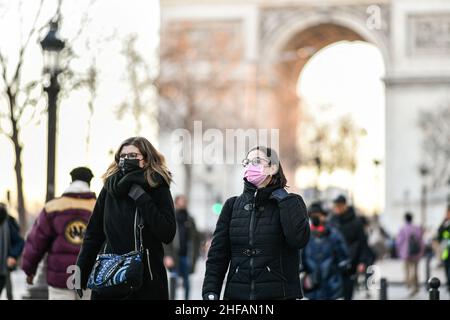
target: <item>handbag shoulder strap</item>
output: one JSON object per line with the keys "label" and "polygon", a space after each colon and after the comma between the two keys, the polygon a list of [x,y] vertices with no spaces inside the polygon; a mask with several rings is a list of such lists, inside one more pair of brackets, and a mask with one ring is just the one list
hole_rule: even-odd
{"label": "handbag shoulder strap", "polygon": [[135,251],[143,252],[144,251],[143,240],[143,235],[144,221],[142,216],[139,212],[137,208],[135,212],[134,227],[135,247]]}

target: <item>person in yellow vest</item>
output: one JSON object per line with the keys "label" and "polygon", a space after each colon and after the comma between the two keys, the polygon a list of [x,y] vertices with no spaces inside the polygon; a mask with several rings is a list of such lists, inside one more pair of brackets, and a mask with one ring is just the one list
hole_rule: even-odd
{"label": "person in yellow vest", "polygon": [[437,239],[443,246],[443,250],[441,256],[442,261],[443,259],[446,274],[447,278],[447,287],[450,293],[450,256],[449,258],[450,250],[450,203],[447,208],[446,216],[439,228],[438,233]]}

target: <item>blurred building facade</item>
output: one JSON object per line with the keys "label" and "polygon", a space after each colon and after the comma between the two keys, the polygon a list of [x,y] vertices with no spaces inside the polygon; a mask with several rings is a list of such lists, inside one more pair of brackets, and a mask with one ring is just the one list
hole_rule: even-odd
{"label": "blurred building facade", "polygon": [[[416,213],[420,222],[422,178],[418,169],[423,162],[422,148],[423,137],[417,124],[420,110],[433,110],[450,101],[450,0],[323,0],[161,0],[161,46],[160,50],[161,72],[159,79],[160,148],[168,157],[168,161],[175,172],[185,172],[175,179],[174,193],[189,191],[193,212],[198,218],[200,228],[211,229],[216,222],[211,210],[212,202],[221,201],[240,192],[242,187],[240,161],[245,155],[243,150],[237,150],[236,164],[220,165],[181,165],[172,149],[171,135],[176,128],[184,128],[193,133],[193,120],[202,121],[204,131],[210,128],[278,128],[280,141],[279,150],[291,182],[299,162],[297,144],[300,113],[296,88],[299,75],[306,62],[319,50],[338,41],[366,41],[378,47],[384,58],[386,73],[384,81],[386,90],[386,156],[384,160],[385,178],[383,217],[393,231],[401,224],[404,211],[408,209]],[[446,185],[434,187],[428,194],[427,225],[436,226],[442,218],[448,190]],[[197,140],[193,145],[203,143]]]}

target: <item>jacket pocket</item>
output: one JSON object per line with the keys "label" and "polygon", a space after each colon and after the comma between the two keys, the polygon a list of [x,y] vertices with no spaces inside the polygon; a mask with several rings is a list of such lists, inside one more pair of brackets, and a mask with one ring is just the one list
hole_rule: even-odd
{"label": "jacket pocket", "polygon": [[150,276],[150,280],[153,280],[153,275],[151,267],[149,252],[149,251],[147,248],[146,250],[147,264]]}
{"label": "jacket pocket", "polygon": [[270,273],[274,275],[276,277],[286,282],[287,280],[287,279],[284,275],[277,271],[273,269],[268,266],[266,266],[266,270]]}

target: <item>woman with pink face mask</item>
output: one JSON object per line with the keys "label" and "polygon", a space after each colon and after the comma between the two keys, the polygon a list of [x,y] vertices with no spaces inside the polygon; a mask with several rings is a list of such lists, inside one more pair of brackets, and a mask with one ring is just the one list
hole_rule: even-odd
{"label": "woman with pink face mask", "polygon": [[241,195],[228,199],[225,203],[217,223],[206,263],[206,270],[202,293],[204,300],[218,300],[221,294],[223,281],[228,270],[223,298],[233,300],[296,299],[302,298],[299,276],[299,250],[308,243],[310,231],[306,207],[301,195],[286,192],[287,181],[277,154],[273,149],[260,146],[250,150],[242,163],[245,169],[244,176],[244,189]]}

